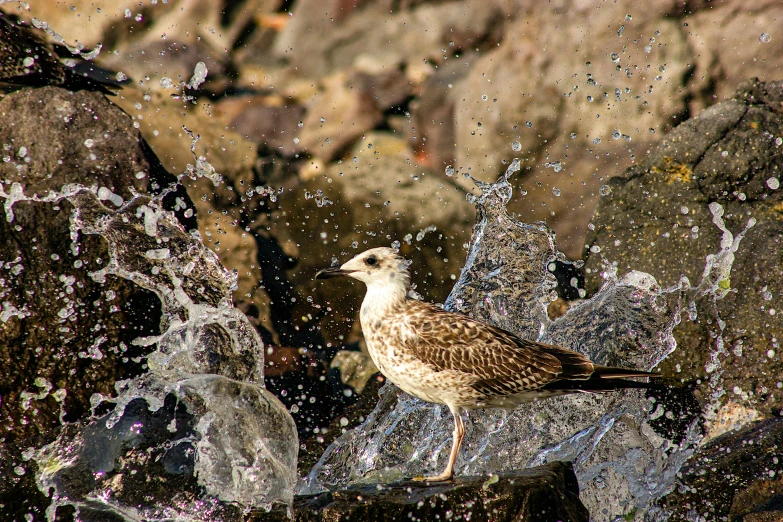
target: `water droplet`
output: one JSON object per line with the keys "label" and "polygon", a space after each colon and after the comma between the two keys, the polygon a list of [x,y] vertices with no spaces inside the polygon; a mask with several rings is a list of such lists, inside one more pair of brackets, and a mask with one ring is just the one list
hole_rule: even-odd
{"label": "water droplet", "polygon": [[610,186],[608,185],[602,185],[599,189],[599,194],[603,196],[606,196],[610,194],[612,190]]}
{"label": "water droplet", "polygon": [[448,177],[452,177],[454,175],[455,171],[453,167],[454,166],[448,165],[445,169],[445,173]]}
{"label": "water droplet", "polygon": [[561,195],[561,191],[558,188],[554,187],[553,186],[552,191],[553,195],[557,197],[558,197]]}
{"label": "water droplet", "polygon": [[613,63],[619,63],[620,59],[620,57],[618,53],[614,52],[610,54],[610,58]]}
{"label": "water droplet", "polygon": [[521,149],[522,147],[520,142],[516,141],[514,141],[511,146],[513,151],[517,152],[521,151]]}
{"label": "water droplet", "polygon": [[766,33],[762,33],[759,37],[759,41],[762,43],[768,43],[771,41],[771,37],[770,35]]}
{"label": "water droplet", "polygon": [[327,120],[323,117],[321,117],[320,120],[321,123],[325,123],[326,121]]}
{"label": "water droplet", "polygon": [[88,148],[89,148],[93,147],[94,143],[94,140],[90,139],[86,139],[84,142],[84,145]]}
{"label": "water droplet", "polygon": [[779,179],[774,177],[769,177],[766,181],[767,186],[772,190],[776,190],[780,187],[780,183]]}
{"label": "water droplet", "polygon": [[[552,169],[556,172],[561,172],[563,168],[562,163],[558,161],[554,161],[556,162],[549,162],[545,163],[545,167],[550,168],[554,168]],[[558,195],[560,194],[555,194]]]}
{"label": "water droplet", "polygon": [[616,140],[617,139],[619,139],[622,135],[620,131],[616,129],[612,132],[612,138]]}
{"label": "water droplet", "polygon": [[485,94],[481,96],[482,101],[486,101],[488,100],[488,96]]}

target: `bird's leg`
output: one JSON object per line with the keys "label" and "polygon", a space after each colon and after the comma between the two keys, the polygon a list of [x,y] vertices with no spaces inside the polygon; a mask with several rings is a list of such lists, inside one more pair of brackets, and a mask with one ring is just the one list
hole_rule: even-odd
{"label": "bird's leg", "polygon": [[454,467],[463,438],[465,434],[465,430],[463,422],[460,415],[461,411],[460,407],[450,407],[454,420],[455,426],[453,434],[453,444],[447,465],[443,472],[436,476],[422,477],[425,482],[438,482],[452,480],[454,473]]}

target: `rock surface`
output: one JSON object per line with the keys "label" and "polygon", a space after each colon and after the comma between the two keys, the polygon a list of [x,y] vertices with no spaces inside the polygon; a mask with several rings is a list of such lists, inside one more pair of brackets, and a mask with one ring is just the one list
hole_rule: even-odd
{"label": "rock surface", "polygon": [[748,425],[741,430],[723,435],[711,441],[701,448],[697,455],[683,467],[679,486],[676,491],[666,497],[662,503],[672,521],[726,519],[734,521],[757,522],[783,519],[783,490],[782,486],[783,460],[780,453],[783,446],[783,419],[775,418]]}
{"label": "rock surface", "polygon": [[724,419],[736,405],[758,412],[759,418],[778,413],[783,405],[783,391],[779,385],[783,367],[779,346],[783,329],[783,316],[775,311],[783,278],[779,255],[783,233],[780,216],[783,191],[779,189],[783,168],[783,110],[783,83],[751,83],[742,86],[732,99],[712,107],[672,131],[644,161],[609,182],[610,192],[603,199],[593,219],[594,230],[589,239],[590,249],[600,249],[601,255],[591,256],[586,265],[589,289],[598,287],[603,257],[616,262],[620,273],[631,269],[649,271],[665,286],[675,285],[683,275],[695,284],[699,280],[708,256],[721,240],[721,230],[714,226],[709,203],[720,203],[727,228],[738,235],[752,218],[756,224],[746,234],[734,257],[730,280],[722,282],[727,293],[721,301],[703,303],[694,311],[698,318],[677,331],[678,349],[663,363],[665,373],[696,385],[695,394],[706,411],[708,436],[716,436],[731,426],[731,419]]}
{"label": "rock surface", "polygon": [[[665,286],[677,285],[684,275],[694,284],[709,273],[713,274],[704,281],[723,290],[724,298],[702,300],[690,308],[691,321],[686,320],[674,331],[678,347],[661,365],[662,372],[686,384],[674,405],[665,399],[659,408],[670,428],[683,434],[695,417],[703,437],[681,479],[681,486],[661,504],[684,521],[704,512],[707,520],[729,515],[753,520],[752,510],[764,508],[763,488],[749,485],[755,480],[762,480],[770,465],[763,464],[767,449],[753,441],[758,435],[774,447],[780,437],[767,432],[778,422],[768,421],[759,433],[743,426],[759,419],[778,416],[783,403],[780,378],[783,368],[779,347],[783,321],[776,309],[783,276],[779,255],[783,233],[780,211],[783,194],[780,188],[783,138],[783,82],[752,82],[741,86],[732,99],[714,106],[674,129],[643,162],[611,180],[593,219],[594,230],[589,239],[591,255],[586,265],[588,289],[596,289],[606,258],[616,263],[620,272],[632,269],[649,271]],[[709,267],[717,242],[730,254],[731,273]],[[744,234],[739,249],[732,243]],[[714,225],[725,223],[725,231]],[[745,468],[745,460],[755,463]]]}
{"label": "rock surface", "polygon": [[[0,136],[7,158],[2,164],[4,214],[0,228],[10,249],[2,286],[2,360],[14,381],[2,384],[4,479],[0,488],[0,511],[10,519],[76,510],[84,517],[116,516],[133,511],[141,517],[156,517],[173,510],[183,515],[207,510],[211,516],[237,518],[238,506],[292,500],[298,444],[293,420],[276,398],[263,388],[264,345],[244,315],[229,305],[236,279],[198,239],[193,206],[180,184],[162,167],[125,113],[100,94],[49,88],[20,90],[3,98]],[[243,474],[239,485],[232,477]]]}
{"label": "rock surface", "polygon": [[[589,520],[588,512],[578,499],[579,487],[570,464],[557,462],[545,466],[484,477],[457,477],[453,483],[424,485],[420,482],[400,482],[387,485],[356,486],[345,490],[295,498],[293,520],[297,522],[322,521],[355,521],[448,520],[490,520],[501,521],[524,520],[547,522],[563,521],[576,522]],[[287,520],[283,510],[269,515],[259,514],[252,520]]]}

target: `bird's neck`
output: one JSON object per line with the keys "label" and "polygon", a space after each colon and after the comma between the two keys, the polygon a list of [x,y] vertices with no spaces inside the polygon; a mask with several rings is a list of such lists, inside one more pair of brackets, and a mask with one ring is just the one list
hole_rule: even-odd
{"label": "bird's neck", "polygon": [[408,286],[405,281],[401,280],[398,284],[371,284],[367,285],[367,292],[362,303],[360,317],[363,321],[365,318],[380,319],[400,306],[407,300]]}

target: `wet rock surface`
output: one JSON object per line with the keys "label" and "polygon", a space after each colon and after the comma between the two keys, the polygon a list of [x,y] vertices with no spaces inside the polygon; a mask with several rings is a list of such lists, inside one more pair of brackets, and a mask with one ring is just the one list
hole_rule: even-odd
{"label": "wet rock surface", "polygon": [[[446,519],[451,520],[493,520],[502,521],[521,520],[578,522],[589,520],[588,512],[578,499],[579,487],[570,464],[558,462],[535,468],[489,476],[458,477],[452,483],[424,485],[420,482],[400,482],[384,485],[355,486],[349,489],[296,498],[293,507],[295,521],[362,521],[366,520],[395,521],[411,519],[424,520]],[[255,514],[250,520],[288,520],[279,509],[274,515]]]}
{"label": "wet rock surface", "polygon": [[[1,297],[0,359],[6,374],[0,382],[0,413],[5,463],[19,472],[4,474],[0,494],[4,505],[20,515],[26,508],[41,516],[40,507],[33,499],[41,500],[33,481],[34,469],[22,456],[23,451],[50,441],[61,422],[84,418],[90,411],[92,394],[112,395],[115,381],[131,378],[145,371],[144,357],[151,349],[132,344],[135,337],[158,334],[162,307],[155,294],[120,277],[110,276],[100,285],[87,272],[99,270],[110,260],[105,243],[93,235],[77,239],[71,236],[70,221],[73,204],[66,199],[57,202],[50,196],[62,193],[69,182],[102,188],[107,198],[131,199],[132,192],[158,194],[175,181],[159,164],[125,114],[99,94],[48,87],[39,89],[25,89],[5,97],[0,104],[0,138],[7,161],[0,163],[3,191],[23,199],[15,202],[5,199],[5,214],[0,221],[0,236],[4,245]],[[193,206],[181,188],[163,200],[173,209],[176,197],[188,203],[179,212],[185,224],[195,228],[195,219],[185,217],[184,210]],[[51,202],[27,201],[23,198],[51,198]],[[22,497],[14,490],[17,486],[28,492]]]}
{"label": "wet rock surface", "polygon": [[[229,306],[236,279],[198,239],[193,206],[182,187],[162,166],[132,125],[130,117],[99,94],[48,87],[22,90],[6,96],[0,105],[4,118],[0,130],[6,153],[3,192],[5,215],[1,223],[13,256],[3,264],[9,275],[3,279],[3,360],[14,380],[3,384],[3,472],[0,506],[9,519],[73,513],[85,518],[112,519],[131,512],[150,517],[201,510],[214,519],[237,519],[241,504],[258,505],[292,498],[297,446],[294,421],[275,397],[263,388],[263,344],[245,315]],[[244,474],[239,487],[231,477]]]}
{"label": "wet rock surface", "polygon": [[775,418],[751,424],[737,431],[725,434],[705,444],[693,458],[681,470],[682,476],[676,491],[666,497],[661,504],[669,511],[671,521],[703,519],[707,520],[740,520],[745,522],[783,519],[783,490],[781,486],[783,467],[781,452],[783,445],[783,419]]}
{"label": "wet rock surface", "polygon": [[[730,274],[715,275],[726,296],[719,300],[701,300],[687,311],[692,320],[683,322],[674,332],[678,347],[660,366],[665,373],[683,382],[682,395],[674,403],[665,399],[660,404],[671,428],[684,434],[690,419],[696,419],[704,438],[679,478],[675,492],[660,505],[677,519],[690,520],[696,517],[754,520],[752,511],[772,510],[755,480],[774,480],[778,473],[772,464],[764,464],[767,444],[778,445],[777,420],[765,421],[761,428],[744,427],[762,418],[778,417],[783,399],[780,386],[781,364],[779,345],[783,324],[776,309],[776,296],[783,283],[779,255],[782,232],[779,212],[783,194],[779,189],[781,170],[781,148],[783,86],[779,82],[765,83],[755,81],[741,86],[730,101],[722,102],[674,129],[641,164],[612,179],[593,220],[594,230],[589,239],[591,254],[586,266],[588,288],[595,288],[606,258],[615,262],[620,270],[635,268],[649,271],[665,285],[676,285],[683,275],[694,281],[702,277],[699,260],[708,260],[720,232],[707,209],[711,201],[723,206],[722,218],[729,230],[740,231],[750,223],[735,257]],[[730,246],[724,234],[723,245]]]}
{"label": "wet rock surface", "polygon": [[731,411],[734,405],[757,411],[759,416],[777,415],[783,405],[783,393],[778,385],[783,371],[779,350],[783,319],[774,308],[783,279],[779,256],[783,234],[779,212],[783,193],[779,188],[782,163],[780,136],[783,132],[782,83],[751,83],[742,86],[731,100],[718,104],[673,130],[644,162],[610,181],[611,193],[604,197],[594,217],[590,246],[600,248],[600,255],[592,255],[586,264],[589,288],[596,288],[603,258],[617,262],[619,270],[640,269],[655,275],[663,285],[675,285],[682,275],[696,282],[720,231],[714,227],[706,204],[717,200],[725,209],[723,217],[730,230],[741,230],[751,217],[757,224],[745,234],[743,247],[737,251],[730,279],[722,283],[728,292],[722,300],[703,302],[692,312],[699,317],[676,334],[679,348],[665,361],[663,369],[670,375],[696,385],[694,393],[703,407],[710,404],[714,411],[707,413],[712,437],[731,427]]}

